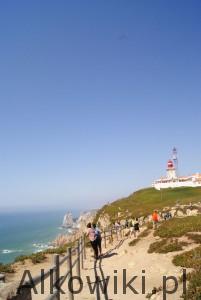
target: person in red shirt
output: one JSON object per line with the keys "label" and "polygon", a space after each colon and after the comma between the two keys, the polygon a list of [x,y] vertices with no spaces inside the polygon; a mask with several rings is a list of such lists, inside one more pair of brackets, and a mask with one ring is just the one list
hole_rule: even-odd
{"label": "person in red shirt", "polygon": [[152,215],[153,227],[155,229],[157,229],[159,220],[159,216],[157,211],[155,210]]}

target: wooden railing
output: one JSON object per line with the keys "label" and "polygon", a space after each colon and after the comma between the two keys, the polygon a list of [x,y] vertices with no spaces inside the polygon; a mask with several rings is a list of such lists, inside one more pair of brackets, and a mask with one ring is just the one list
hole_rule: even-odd
{"label": "wooden railing", "polygon": [[[32,300],[31,292],[33,288],[43,281],[43,285],[46,279],[50,277],[50,295],[44,299],[47,300],[60,300],[60,288],[66,279],[68,283],[68,300],[74,300],[73,285],[73,274],[74,268],[77,277],[81,278],[81,272],[84,268],[84,261],[86,258],[86,240],[84,235],[76,241],[76,245],[73,247],[68,247],[66,255],[62,257],[58,254],[53,254],[53,263],[49,270],[43,273],[41,281],[41,274],[35,277],[34,277],[32,281],[28,281],[21,286],[19,288],[18,294],[17,298],[12,298],[19,300]],[[116,240],[122,239],[124,235],[123,227],[110,229],[102,232],[102,243],[106,249],[108,243],[112,244],[116,236]],[[60,267],[66,262],[66,273],[62,276],[60,276]],[[72,259],[74,255],[75,259]]]}

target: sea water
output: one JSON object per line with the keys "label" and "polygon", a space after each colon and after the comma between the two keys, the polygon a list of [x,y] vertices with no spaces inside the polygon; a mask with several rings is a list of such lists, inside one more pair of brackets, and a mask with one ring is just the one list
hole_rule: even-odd
{"label": "sea water", "polygon": [[[8,263],[13,262],[16,257],[20,255],[35,253],[42,250],[46,249],[55,238],[60,234],[68,233],[68,229],[62,229],[61,226],[66,211],[47,211],[45,212],[31,212],[13,213],[0,213],[0,263]],[[73,212],[73,216],[76,218],[79,214],[79,212]]]}

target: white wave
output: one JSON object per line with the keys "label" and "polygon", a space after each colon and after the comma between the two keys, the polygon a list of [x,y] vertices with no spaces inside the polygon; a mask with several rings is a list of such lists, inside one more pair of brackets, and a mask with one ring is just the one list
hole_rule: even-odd
{"label": "white wave", "polygon": [[49,248],[49,245],[48,244],[38,243],[34,243],[33,246],[35,248],[34,253],[42,252],[43,251]]}
{"label": "white wave", "polygon": [[40,249],[44,249],[48,247],[48,245],[47,244],[37,243],[33,243],[33,247]]}
{"label": "white wave", "polygon": [[43,251],[45,249],[38,249],[34,251],[34,253],[38,253]]}
{"label": "white wave", "polygon": [[22,250],[13,250],[5,249],[1,251],[3,255],[4,254],[7,254],[19,252],[22,252]]}

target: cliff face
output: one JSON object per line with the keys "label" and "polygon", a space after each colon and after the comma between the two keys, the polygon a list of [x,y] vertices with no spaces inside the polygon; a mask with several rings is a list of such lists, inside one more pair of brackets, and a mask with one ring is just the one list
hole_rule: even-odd
{"label": "cliff face", "polygon": [[81,213],[81,214],[76,223],[77,223],[77,228],[78,228],[80,232],[84,232],[86,231],[86,227],[89,222],[93,222],[94,219],[96,215],[97,211],[98,210],[92,210],[90,211]]}
{"label": "cliff face", "polygon": [[97,212],[96,210],[92,210],[90,211],[81,213],[79,218],[78,218],[76,222],[73,221],[73,218],[71,213],[68,213],[64,216],[63,223],[62,227],[67,228],[71,228],[71,233],[69,232],[66,234],[62,234],[60,235],[52,242],[53,246],[58,247],[62,246],[66,244],[74,241],[84,234],[82,233],[86,232],[86,227],[89,222],[93,222]]}

